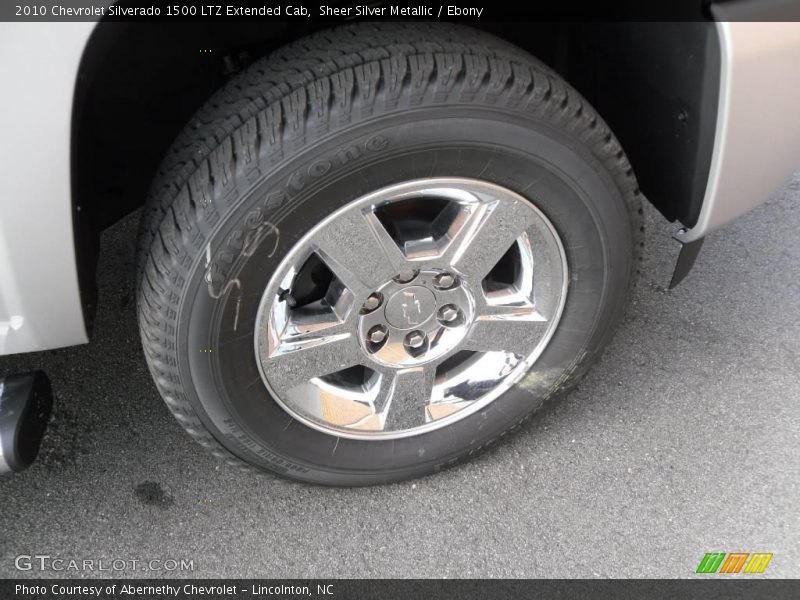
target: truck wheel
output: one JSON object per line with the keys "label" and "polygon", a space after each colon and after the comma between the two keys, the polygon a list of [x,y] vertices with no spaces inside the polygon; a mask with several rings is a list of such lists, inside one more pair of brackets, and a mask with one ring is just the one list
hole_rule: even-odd
{"label": "truck wheel", "polygon": [[634,175],[616,139],[590,106],[557,75],[521,50],[481,32],[444,24],[356,24],[304,38],[254,64],[217,93],[184,130],[162,165],[145,211],[141,239],[138,312],[146,358],[161,395],[187,431],[215,455],[308,482],[336,485],[374,484],[424,475],[474,454],[519,425],[541,405],[575,383],[608,342],[623,312],[639,245],[639,197]]}

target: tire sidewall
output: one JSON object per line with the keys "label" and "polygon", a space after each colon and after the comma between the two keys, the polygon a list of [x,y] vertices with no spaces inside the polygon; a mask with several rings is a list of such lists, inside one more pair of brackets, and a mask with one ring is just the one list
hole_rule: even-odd
{"label": "tire sidewall", "polygon": [[[583,365],[602,347],[622,314],[631,275],[633,243],[630,220],[623,194],[604,166],[580,140],[548,123],[519,113],[473,106],[423,108],[366,120],[333,134],[313,135],[307,126],[305,140],[266,173],[238,174],[234,192],[213,202],[217,223],[204,250],[189,267],[177,317],[178,370],[186,396],[211,434],[234,455],[269,470],[314,483],[352,485],[390,481],[424,474],[472,454],[502,435],[576,378]],[[312,429],[291,418],[268,393],[259,375],[252,333],[262,292],[286,253],[320,220],[353,200],[383,187],[423,177],[473,177],[501,185],[527,198],[548,217],[561,238],[568,260],[569,284],[561,322],[543,353],[521,381],[481,410],[440,430],[395,440],[369,441],[341,438]]]}

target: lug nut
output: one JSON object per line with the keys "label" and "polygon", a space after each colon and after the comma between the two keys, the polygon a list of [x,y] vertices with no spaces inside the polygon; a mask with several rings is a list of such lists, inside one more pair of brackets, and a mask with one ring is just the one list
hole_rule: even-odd
{"label": "lug nut", "polygon": [[373,344],[379,344],[383,342],[386,338],[387,334],[386,329],[380,325],[376,325],[370,329],[367,335],[368,341]]}
{"label": "lug nut", "polygon": [[406,345],[410,348],[415,349],[419,349],[424,345],[426,340],[425,335],[419,331],[415,331],[408,334],[405,341]]}
{"label": "lug nut", "polygon": [[392,279],[398,283],[407,283],[411,281],[417,277],[418,271],[411,269],[405,269]]}
{"label": "lug nut", "polygon": [[449,323],[453,322],[458,318],[459,312],[457,308],[453,305],[445,305],[440,309],[439,314],[439,318],[442,322]]}
{"label": "lug nut", "polygon": [[456,281],[455,276],[449,273],[443,273],[436,276],[434,280],[435,285],[440,289],[449,289],[453,287]]}
{"label": "lug nut", "polygon": [[372,293],[366,300],[362,306],[362,314],[370,313],[377,309],[381,305],[383,298],[380,293]]}

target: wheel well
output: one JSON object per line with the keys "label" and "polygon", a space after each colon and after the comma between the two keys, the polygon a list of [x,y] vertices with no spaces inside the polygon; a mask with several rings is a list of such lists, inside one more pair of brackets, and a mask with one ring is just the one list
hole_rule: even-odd
{"label": "wheel well", "polygon": [[130,23],[100,22],[87,44],[79,72],[73,115],[73,172],[75,200],[95,230],[99,231],[143,204],[150,184],[161,160],[177,135],[195,112],[228,77],[248,61],[307,32],[283,23],[230,24],[178,23]]}
{"label": "wheel well", "polygon": [[[86,46],[78,77],[73,115],[73,198],[80,211],[79,231],[97,236],[102,229],[142,205],[159,164],[175,137],[195,112],[225,80],[249,62],[286,43],[326,26],[310,20],[307,26],[295,22],[142,24],[100,22]],[[711,22],[679,23],[536,23],[492,24],[480,27],[525,48],[556,70],[593,104],[621,141],[646,196],[668,218],[693,226],[700,208],[708,174],[715,129],[720,65],[715,23]],[[93,263],[97,254],[86,250],[80,254]]]}

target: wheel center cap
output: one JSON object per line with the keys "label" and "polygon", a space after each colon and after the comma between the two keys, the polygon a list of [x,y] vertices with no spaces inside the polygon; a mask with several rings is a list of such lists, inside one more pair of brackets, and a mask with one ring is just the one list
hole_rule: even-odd
{"label": "wheel center cap", "polygon": [[436,308],[436,299],[432,291],[422,286],[412,286],[400,290],[393,294],[386,304],[385,311],[386,320],[394,327],[401,329],[411,329],[427,321],[433,314]]}

